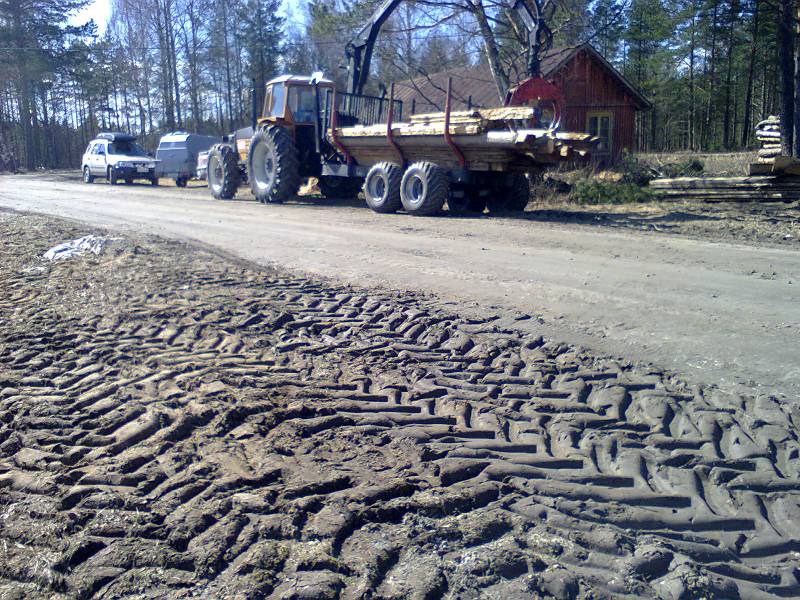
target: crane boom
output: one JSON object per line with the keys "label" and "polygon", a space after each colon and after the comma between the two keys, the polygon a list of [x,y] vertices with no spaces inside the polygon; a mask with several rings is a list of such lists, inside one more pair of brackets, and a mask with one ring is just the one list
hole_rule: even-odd
{"label": "crane boom", "polygon": [[[403,0],[384,0],[373,13],[365,25],[347,45],[345,51],[348,58],[348,93],[362,94],[368,78],[375,43],[382,27]],[[531,77],[540,77],[540,57],[551,46],[552,34],[544,21],[541,0],[514,0],[512,8],[518,15],[529,33],[529,59],[528,70]]]}

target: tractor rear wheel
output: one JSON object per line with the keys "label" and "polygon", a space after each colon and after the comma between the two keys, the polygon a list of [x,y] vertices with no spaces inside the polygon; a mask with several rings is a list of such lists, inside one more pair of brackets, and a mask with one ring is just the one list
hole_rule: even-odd
{"label": "tractor rear wheel", "polygon": [[260,202],[281,203],[295,196],[300,186],[299,163],[298,153],[293,138],[285,128],[271,125],[260,130],[253,136],[248,155],[248,176],[253,194]]}
{"label": "tractor rear wheel", "polygon": [[400,191],[403,174],[402,168],[397,164],[389,162],[379,162],[371,167],[364,181],[363,190],[367,206],[374,211],[380,213],[395,213],[402,205]]}
{"label": "tractor rear wheel", "polygon": [[404,208],[410,215],[421,216],[431,215],[441,211],[448,196],[449,190],[449,180],[444,170],[430,162],[422,161],[411,164],[403,175],[401,186],[401,200]]}
{"label": "tractor rear wheel", "polygon": [[237,154],[230,145],[216,144],[209,152],[207,174],[208,186],[213,196],[217,199],[232,199],[236,193],[241,180]]}

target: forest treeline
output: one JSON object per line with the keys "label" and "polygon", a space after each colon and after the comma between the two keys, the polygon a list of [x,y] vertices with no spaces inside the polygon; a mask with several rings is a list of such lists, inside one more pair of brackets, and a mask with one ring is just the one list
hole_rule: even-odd
{"label": "forest treeline", "polygon": [[[319,69],[345,86],[345,43],[362,27],[380,0],[315,0],[283,3],[279,0],[111,0],[111,17],[101,36],[97,23],[77,23],[75,17],[89,0],[0,0],[0,167],[12,157],[25,168],[75,166],[87,142],[99,131],[113,129],[139,134],[152,149],[160,133],[179,129],[221,134],[249,122],[251,87],[262,90],[267,79],[286,72],[308,74]],[[792,131],[800,91],[797,4],[791,0],[594,0],[547,0],[545,13],[557,47],[590,42],[653,102],[653,110],[639,117],[637,141],[639,151],[721,151],[754,147],[753,127],[769,114],[783,113],[785,127]],[[373,63],[368,93],[383,94],[388,83],[489,60],[499,82],[512,81],[526,51],[524,34],[509,7],[510,0],[421,0],[402,4],[383,30]],[[787,151],[793,151],[791,134],[787,136]]]}

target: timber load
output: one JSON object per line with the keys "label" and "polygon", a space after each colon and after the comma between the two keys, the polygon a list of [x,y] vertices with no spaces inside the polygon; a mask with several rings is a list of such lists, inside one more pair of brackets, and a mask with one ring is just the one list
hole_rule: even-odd
{"label": "timber load", "polygon": [[779,116],[771,116],[757,124],[756,129],[756,138],[760,144],[761,148],[758,152],[758,162],[764,164],[770,164],[774,162],[775,157],[781,155],[782,141],[782,134]]}
{"label": "timber load", "polygon": [[651,181],[650,188],[659,199],[674,201],[705,202],[793,202],[800,201],[800,179],[771,176],[756,176],[754,177],[690,177],[671,179],[658,179]]}
{"label": "timber load", "polygon": [[526,128],[523,124],[531,122],[536,114],[535,109],[527,106],[507,107],[458,111],[413,115],[405,122],[336,128],[335,138],[360,165],[371,165],[381,161],[398,162],[431,161],[447,169],[460,167],[459,152],[470,169],[484,171],[525,171],[532,167],[552,165],[568,160],[587,157],[599,140],[589,134]]}

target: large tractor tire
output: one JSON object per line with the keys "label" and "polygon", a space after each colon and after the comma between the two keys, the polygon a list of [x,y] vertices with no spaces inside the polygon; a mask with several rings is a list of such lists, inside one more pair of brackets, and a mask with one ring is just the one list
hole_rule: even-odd
{"label": "large tractor tire", "polygon": [[417,216],[425,216],[435,214],[441,211],[448,197],[449,189],[449,180],[444,170],[432,163],[423,161],[411,164],[403,175],[401,186],[401,201],[404,208],[409,214]]}
{"label": "large tractor tire", "polygon": [[367,206],[377,213],[393,213],[402,207],[400,192],[403,174],[402,168],[397,164],[389,162],[380,162],[371,167],[364,181],[363,190]]}
{"label": "large tractor tire", "polygon": [[271,125],[258,131],[253,137],[248,154],[248,176],[253,194],[261,203],[281,203],[295,196],[300,186],[299,163],[298,153],[292,136],[282,127]]}
{"label": "large tractor tire", "polygon": [[530,200],[531,193],[529,180],[524,174],[512,174],[493,193],[489,206],[490,212],[520,212],[524,211]]}
{"label": "large tractor tire", "polygon": [[[241,178],[238,161],[238,156],[231,146],[220,144],[216,144],[209,152],[207,174],[208,187],[215,198],[225,200],[234,198],[239,187]],[[152,185],[158,185],[155,179]]]}
{"label": "large tractor tire", "polygon": [[363,184],[362,179],[330,176],[321,176],[318,180],[319,189],[322,195],[327,198],[338,199],[351,199],[356,198],[361,190]]}

